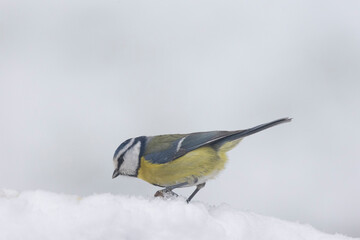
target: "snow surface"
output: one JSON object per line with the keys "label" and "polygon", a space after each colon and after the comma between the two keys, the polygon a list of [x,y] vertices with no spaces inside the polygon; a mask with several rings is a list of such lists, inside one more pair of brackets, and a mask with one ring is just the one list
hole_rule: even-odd
{"label": "snow surface", "polygon": [[63,240],[68,239],[86,240],[97,239],[169,239],[173,240],[180,239],[234,239],[259,240],[263,239],[290,240],[305,239],[338,240],[353,239],[340,235],[331,235],[323,233],[310,226],[285,221],[248,212],[241,212],[226,205],[210,206],[200,202],[185,203],[183,199],[164,200],[160,199],[148,199],[140,197],[105,194],[97,194],[82,198],[77,196],[60,194],[43,191],[28,191],[20,193],[12,190],[0,190],[0,239],[59,239]]}

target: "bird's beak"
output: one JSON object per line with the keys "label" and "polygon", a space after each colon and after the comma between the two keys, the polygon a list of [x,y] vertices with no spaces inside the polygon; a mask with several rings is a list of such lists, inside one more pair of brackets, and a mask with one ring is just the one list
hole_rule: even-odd
{"label": "bird's beak", "polygon": [[112,176],[113,179],[120,175],[119,169],[115,169]]}

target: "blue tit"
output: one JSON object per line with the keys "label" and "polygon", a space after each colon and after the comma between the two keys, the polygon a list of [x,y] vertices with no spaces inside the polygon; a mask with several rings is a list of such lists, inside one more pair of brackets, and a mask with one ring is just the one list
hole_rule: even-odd
{"label": "blue tit", "polygon": [[122,143],[116,150],[114,154],[113,159],[115,169],[112,176],[114,178],[121,175],[136,177],[157,186],[165,188],[154,195],[159,196],[167,194],[177,195],[171,191],[176,188],[185,187],[196,186],[195,191],[188,197],[187,202],[190,202],[197,192],[204,187],[207,180],[211,179],[217,176],[220,171],[223,170],[227,159],[226,153],[237,145],[243,138],[279,124],[291,121],[290,117],[277,120],[244,130],[228,131],[220,131],[198,132],[186,134],[175,134],[152,136],[142,136],[129,139]]}

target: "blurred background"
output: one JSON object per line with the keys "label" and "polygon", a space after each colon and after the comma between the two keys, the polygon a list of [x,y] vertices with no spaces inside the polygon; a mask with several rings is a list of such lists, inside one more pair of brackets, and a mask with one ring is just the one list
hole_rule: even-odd
{"label": "blurred background", "polygon": [[[118,145],[129,137],[198,131],[243,129],[283,117],[292,117],[293,121],[249,137],[230,153],[226,170],[214,181],[210,181],[194,200],[212,204],[226,203],[237,209],[309,224],[327,233],[340,233],[355,237],[360,237],[360,129],[360,2],[356,0],[287,1],[283,0],[228,1],[190,0],[177,1],[161,0],[148,1],[142,0],[60,0],[1,0],[0,8],[0,188],[9,188],[21,191],[39,189],[78,195],[109,192],[119,194],[152,197],[158,188],[138,179],[122,177],[111,179],[113,169],[112,156]],[[192,192],[193,188],[176,191],[185,196]]]}

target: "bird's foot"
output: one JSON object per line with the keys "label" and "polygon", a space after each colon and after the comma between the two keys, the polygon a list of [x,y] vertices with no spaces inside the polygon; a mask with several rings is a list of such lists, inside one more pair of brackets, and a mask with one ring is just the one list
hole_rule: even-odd
{"label": "bird's foot", "polygon": [[167,189],[164,189],[157,191],[154,196],[155,197],[160,197],[166,199],[170,199],[178,197],[178,194],[175,193],[171,190]]}

